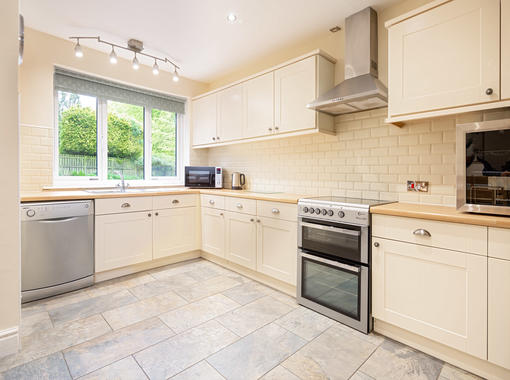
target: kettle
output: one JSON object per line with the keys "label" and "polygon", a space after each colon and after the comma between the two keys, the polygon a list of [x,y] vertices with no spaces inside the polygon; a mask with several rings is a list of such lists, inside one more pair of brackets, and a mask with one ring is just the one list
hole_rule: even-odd
{"label": "kettle", "polygon": [[233,172],[232,174],[231,189],[234,190],[242,190],[242,186],[245,185],[245,175],[242,173],[237,172]]}

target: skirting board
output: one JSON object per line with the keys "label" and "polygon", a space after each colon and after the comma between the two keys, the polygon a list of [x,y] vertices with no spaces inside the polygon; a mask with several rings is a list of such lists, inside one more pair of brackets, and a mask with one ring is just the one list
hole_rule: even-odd
{"label": "skirting board", "polygon": [[18,351],[19,343],[19,330],[18,326],[0,331],[0,358],[8,355],[16,353]]}
{"label": "skirting board", "polygon": [[430,355],[470,372],[490,380],[495,379],[510,379],[510,371],[487,361],[472,356],[419,335],[413,333],[391,324],[375,319],[374,327],[374,331],[380,334],[405,344]]}

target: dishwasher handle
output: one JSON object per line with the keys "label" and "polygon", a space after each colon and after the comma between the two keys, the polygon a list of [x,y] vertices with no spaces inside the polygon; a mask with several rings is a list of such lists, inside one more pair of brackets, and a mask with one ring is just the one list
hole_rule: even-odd
{"label": "dishwasher handle", "polygon": [[49,219],[43,220],[39,220],[36,222],[45,223],[58,223],[72,221],[78,219],[78,217],[63,217],[59,218]]}

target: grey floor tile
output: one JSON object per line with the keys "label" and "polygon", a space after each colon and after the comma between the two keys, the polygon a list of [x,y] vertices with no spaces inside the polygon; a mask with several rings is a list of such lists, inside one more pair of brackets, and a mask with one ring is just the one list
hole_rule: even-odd
{"label": "grey floor tile", "polygon": [[174,332],[179,333],[196,326],[209,320],[217,317],[240,306],[239,304],[221,294],[217,294],[191,303],[184,306],[161,315],[160,317]]}
{"label": "grey floor tile", "polygon": [[103,316],[113,329],[116,330],[152,317],[157,316],[171,310],[187,304],[187,301],[173,292],[167,292],[167,293],[152,297],[111,310],[104,312]]}
{"label": "grey floor tile", "polygon": [[363,365],[360,369],[362,372],[377,379],[411,379],[437,380],[443,366],[443,362],[437,359],[399,343],[391,340],[385,340],[377,349],[374,353]]}
{"label": "grey floor tile", "polygon": [[443,380],[482,380],[483,378],[463,370],[447,363],[444,363],[440,373],[440,379]]}
{"label": "grey floor tile", "polygon": [[80,380],[144,380],[148,379],[147,377],[131,355],[127,357],[102,368],[80,378]]}
{"label": "grey floor tile", "polygon": [[85,375],[143,349],[166,339],[174,334],[172,331],[157,318],[153,318],[111,333],[102,336],[79,345],[69,348],[63,352],[73,378]]}
{"label": "grey floor tile", "polygon": [[264,291],[264,286],[254,281],[251,281],[224,291],[223,294],[238,303],[244,305],[252,302],[267,295]]}
{"label": "grey floor tile", "polygon": [[125,276],[102,282],[98,283],[91,287],[86,289],[85,292],[91,297],[96,297],[114,293],[134,287],[143,284],[154,281],[156,279],[149,274],[145,272],[141,272],[126,276]]}
{"label": "grey floor tile", "polygon": [[292,310],[292,307],[286,304],[280,302],[271,297],[266,296],[255,301],[223,315],[217,318],[220,323],[235,333],[240,336],[245,336],[265,325],[271,322]]}
{"label": "grey floor tile", "polygon": [[265,286],[262,289],[266,294],[281,302],[286,304],[294,308],[300,307],[296,300],[296,298],[272,288]]}
{"label": "grey floor tile", "polygon": [[21,317],[27,316],[35,312],[46,311],[77,302],[84,300],[89,298],[88,294],[85,292],[85,288],[80,290],[76,291],[52,297],[28,303],[22,305],[21,310]]}
{"label": "grey floor tile", "polygon": [[298,377],[284,367],[280,365],[274,368],[262,377],[260,378],[263,380],[299,380],[299,377]]}
{"label": "grey floor tile", "polygon": [[209,357],[207,360],[221,374],[227,379],[256,379],[263,375],[306,344],[305,340],[283,328],[275,324],[269,324]]}
{"label": "grey floor tile", "polygon": [[295,374],[299,374],[299,378],[306,379],[327,378],[332,380],[337,379],[348,379],[374,351],[378,347],[368,342],[360,339],[342,330],[336,325],[331,327],[288,359],[281,364]]}
{"label": "grey floor tile", "polygon": [[370,334],[365,334],[354,329],[348,326],[341,323],[340,324],[339,322],[338,327],[360,339],[365,340],[368,342],[378,346],[381,344],[385,341],[385,337],[377,333],[373,332],[369,333]]}
{"label": "grey floor tile", "polygon": [[227,271],[220,267],[203,266],[192,270],[186,274],[197,281],[197,282],[201,282],[212,278],[220,276],[228,273]]}
{"label": "grey floor tile", "polygon": [[189,286],[195,284],[197,281],[192,278],[185,273],[182,273],[167,277],[162,280],[158,280],[139,285],[130,289],[130,292],[135,295],[139,299],[143,299],[166,293],[167,292],[171,291],[176,287]]}
{"label": "grey floor tile", "polygon": [[172,378],[174,380],[194,380],[198,379],[215,380],[224,380],[224,377],[219,374],[210,364],[205,361],[202,361],[187,369]]}
{"label": "grey floor tile", "polygon": [[375,380],[374,378],[368,375],[367,375],[360,371],[358,371],[353,375],[352,376],[349,380]]}
{"label": "grey floor tile", "polygon": [[47,311],[41,311],[27,316],[23,316],[21,319],[20,336],[26,336],[38,331],[49,329],[53,327],[51,320]]}
{"label": "grey floor tile", "polygon": [[200,267],[201,260],[196,260],[194,261],[176,264],[172,264],[170,265],[157,268],[150,270],[149,273],[155,278],[159,280],[164,280],[164,279],[175,275],[189,272],[194,269]]}
{"label": "grey floor tile", "polygon": [[331,319],[309,309],[303,307],[299,307],[287,314],[276,320],[275,323],[291,331],[297,335],[307,340],[312,340],[323,332],[328,328],[338,323]]}
{"label": "grey floor tile", "polygon": [[0,378],[7,380],[38,379],[36,380],[63,380],[72,379],[67,368],[65,361],[61,353],[58,352],[53,354],[30,362],[11,369],[0,375]]}
{"label": "grey floor tile", "polygon": [[92,298],[90,298],[54,309],[49,312],[51,318],[55,326],[74,320],[80,319],[112,309],[131,303],[138,301],[128,290],[122,290],[112,294],[108,294]]}
{"label": "grey floor tile", "polygon": [[190,286],[175,287],[174,291],[189,301],[192,301],[207,297],[224,291],[233,287],[239,285],[239,281],[225,276],[217,276]]}
{"label": "grey floor tile", "polygon": [[199,326],[146,349],[139,353],[135,354],[135,358],[150,379],[165,379],[175,375],[194,364],[232,343],[238,339],[236,335],[232,333],[215,321],[209,321]]}
{"label": "grey floor tile", "polygon": [[95,315],[90,317],[76,321],[71,322],[54,328],[38,331],[21,338],[21,351],[16,354],[10,355],[0,359],[0,372],[13,367],[51,354],[110,332],[111,330],[105,320],[99,315]]}

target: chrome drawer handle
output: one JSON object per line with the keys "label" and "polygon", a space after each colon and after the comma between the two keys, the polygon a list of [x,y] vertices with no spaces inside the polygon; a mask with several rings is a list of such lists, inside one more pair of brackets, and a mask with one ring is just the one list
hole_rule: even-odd
{"label": "chrome drawer handle", "polygon": [[121,208],[128,208],[132,206],[130,204],[126,202],[127,203],[123,203],[121,206]]}
{"label": "chrome drawer handle", "polygon": [[273,214],[279,214],[280,213],[279,209],[275,208],[273,208],[272,211]]}
{"label": "chrome drawer handle", "polygon": [[413,233],[414,235],[427,237],[431,237],[431,236],[430,232],[424,229],[416,229]]}
{"label": "chrome drawer handle", "polygon": [[213,205],[215,202],[215,201],[211,199],[210,201],[209,199],[209,204]]}
{"label": "chrome drawer handle", "polygon": [[172,199],[172,204],[178,204],[179,202],[179,200],[175,199],[173,201]]}
{"label": "chrome drawer handle", "polygon": [[236,207],[240,209],[244,208],[243,207],[242,204],[238,203],[237,203]]}

